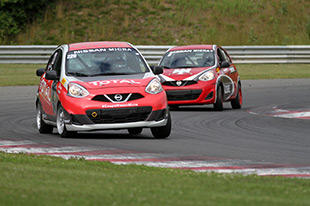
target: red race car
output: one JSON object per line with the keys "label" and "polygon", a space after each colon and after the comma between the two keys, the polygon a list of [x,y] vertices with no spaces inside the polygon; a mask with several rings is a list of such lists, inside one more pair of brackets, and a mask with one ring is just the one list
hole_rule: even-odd
{"label": "red race car", "polygon": [[240,109],[242,105],[242,95],[241,82],[236,68],[226,51],[221,47],[214,45],[190,45],[188,46],[180,46],[169,49],[161,60],[159,65],[164,68],[164,73],[160,75],[162,85],[167,94],[168,100],[168,104],[175,107],[179,105],[208,104],[213,104],[216,110],[223,110],[223,102],[230,101],[233,109]]}
{"label": "red race car", "polygon": [[57,48],[48,61],[46,68],[38,69],[36,75],[41,77],[36,100],[37,113],[36,117],[37,127],[40,133],[51,133],[55,126],[59,134],[63,137],[71,136],[78,131],[105,130],[106,129],[128,129],[129,133],[135,135],[141,133],[143,128],[151,128],[152,135],[156,138],[165,138],[170,135],[171,127],[171,120],[167,102],[166,94],[161,85],[157,75],[163,72],[162,67],[155,67],[152,72],[141,54],[135,47],[128,43],[124,42],[86,42],[82,43],[78,43],[62,45]]}

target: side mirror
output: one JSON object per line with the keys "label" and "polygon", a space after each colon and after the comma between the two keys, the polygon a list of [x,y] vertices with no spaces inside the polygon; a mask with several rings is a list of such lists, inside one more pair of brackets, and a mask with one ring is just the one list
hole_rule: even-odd
{"label": "side mirror", "polygon": [[41,68],[36,70],[36,75],[40,77],[44,74],[45,70],[44,68]]}
{"label": "side mirror", "polygon": [[161,66],[152,66],[151,68],[154,74],[157,75],[164,73],[163,72],[163,67]]}
{"label": "side mirror", "polygon": [[57,74],[55,70],[50,70],[52,71],[47,71],[45,77],[47,80],[58,80],[58,78]]}
{"label": "side mirror", "polygon": [[229,62],[225,61],[223,61],[222,63],[221,61],[220,67],[222,68],[226,68],[230,66]]}

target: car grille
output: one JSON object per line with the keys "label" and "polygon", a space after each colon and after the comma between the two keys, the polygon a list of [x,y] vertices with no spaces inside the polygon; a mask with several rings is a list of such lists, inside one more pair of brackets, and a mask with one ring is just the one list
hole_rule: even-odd
{"label": "car grille", "polygon": [[169,101],[176,101],[189,100],[193,100],[197,99],[200,95],[202,91],[202,90],[167,90],[166,92],[168,100]]}
{"label": "car grille", "polygon": [[135,107],[123,108],[103,109],[86,110],[87,115],[89,118],[91,120],[95,123],[124,123],[141,121],[145,121],[151,112],[152,111],[152,107],[149,106],[145,107]]}
{"label": "car grille", "polygon": [[181,83],[182,84],[178,85],[177,84],[178,81],[167,81],[162,83],[162,85],[171,86],[178,86],[176,87],[182,86],[186,86],[190,85],[197,84],[197,82],[193,80],[188,80],[190,81],[180,81]]}
{"label": "car grille", "polygon": [[131,101],[143,98],[144,96],[142,94],[138,93],[124,93],[119,95],[122,95],[122,100],[119,101],[115,99],[115,96],[116,94],[99,95],[97,95],[91,99],[95,101],[108,102],[112,102],[106,97],[108,97],[114,102],[124,102],[128,96],[128,95],[132,94],[131,95],[127,101]]}

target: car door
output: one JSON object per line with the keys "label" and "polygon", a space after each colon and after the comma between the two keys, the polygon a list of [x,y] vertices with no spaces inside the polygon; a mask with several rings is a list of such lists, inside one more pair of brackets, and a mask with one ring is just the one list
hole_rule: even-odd
{"label": "car door", "polygon": [[52,70],[55,70],[58,77],[58,79],[53,81],[52,80],[51,89],[51,98],[53,114],[56,115],[57,109],[58,99],[57,88],[60,83],[59,78],[60,78],[62,62],[62,51],[60,48],[57,52],[57,55],[54,63],[52,67]]}
{"label": "car door", "polygon": [[230,64],[228,73],[229,77],[234,81],[235,84],[238,80],[238,75],[235,65],[233,64],[231,59],[227,53],[223,48],[220,48],[222,54],[225,60],[226,61]]}
{"label": "car door", "polygon": [[[45,74],[42,76],[40,84],[40,100],[42,107],[42,108],[47,116],[48,114],[48,119],[53,119],[52,116],[55,116],[54,102],[55,102],[56,89],[57,83],[59,81],[47,80],[45,77],[46,72],[53,70],[56,70],[56,73],[59,68],[59,63],[61,67],[61,61],[62,51],[59,49],[53,53],[48,62],[45,70]],[[59,73],[60,75],[60,69],[59,71],[58,75]]]}
{"label": "car door", "polygon": [[[223,82],[224,90],[224,99],[226,100],[231,97],[236,89],[237,74],[235,66],[233,65],[231,60],[229,56],[227,54],[225,50],[224,50],[220,47],[218,47],[217,50],[218,59],[219,65],[221,72],[222,75],[224,75],[221,79],[222,84]],[[222,66],[221,66],[224,61],[228,63],[228,65],[224,67]]]}

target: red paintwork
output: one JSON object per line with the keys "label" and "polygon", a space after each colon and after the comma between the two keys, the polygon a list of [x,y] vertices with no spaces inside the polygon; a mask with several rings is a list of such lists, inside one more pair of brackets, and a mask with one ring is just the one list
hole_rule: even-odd
{"label": "red paintwork", "polygon": [[[93,86],[89,83],[81,82],[75,82],[87,88],[90,94],[84,98],[77,98],[71,97],[67,95],[67,90],[63,89],[59,96],[59,100],[66,111],[71,114],[86,114],[86,110],[93,109],[99,109],[110,108],[110,106],[114,106],[119,103],[106,102],[94,101],[91,100],[94,96],[102,94],[128,93],[139,93],[146,97],[144,98],[123,103],[118,104],[125,105],[123,104],[133,105],[138,104],[135,106],[152,106],[153,110],[158,110],[165,109],[167,106],[167,104],[164,90],[158,94],[149,94],[145,92],[145,85],[153,78],[149,78],[144,80],[142,85],[137,86],[133,86],[128,84],[122,85],[124,84],[112,84],[108,86],[104,85],[105,86]],[[116,106],[111,108],[117,108]],[[139,81],[138,79],[134,81]]]}
{"label": "red paintwork", "polygon": [[69,44],[69,51],[84,49],[88,49],[105,48],[112,48],[110,47],[118,48],[116,47],[125,48],[131,48],[131,46],[126,42],[112,42],[102,41],[100,42],[87,42],[77,43]]}
{"label": "red paintwork", "polygon": [[[117,108],[119,107],[115,107],[116,104],[132,106],[152,106],[153,111],[156,110],[161,110],[167,108],[167,103],[165,91],[163,91],[157,94],[150,94],[144,91],[146,86],[153,78],[149,78],[145,79],[137,79],[133,81],[137,82],[141,82],[141,84],[134,86],[128,83],[115,83],[111,82],[109,85],[97,86],[90,83],[79,81],[74,81],[74,83],[77,83],[83,86],[88,90],[90,94],[86,97],[82,98],[78,98],[72,97],[67,95],[68,92],[64,86],[59,82],[57,84],[57,91],[59,91],[58,97],[60,102],[63,107],[68,113],[76,115],[78,114],[85,115],[87,110],[92,109]],[[96,95],[109,94],[114,94],[116,93],[138,93],[143,94],[144,98],[122,103],[103,102],[90,100]],[[43,109],[47,114],[52,115],[56,115],[56,111],[53,109],[51,101],[47,100],[41,92],[39,92],[40,99]],[[121,106],[118,108],[122,108]]]}

